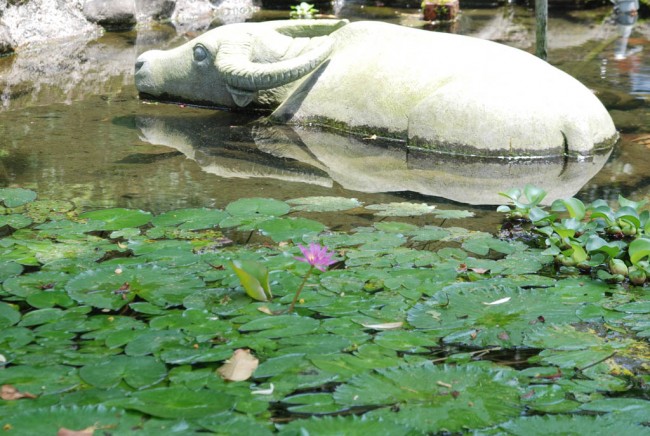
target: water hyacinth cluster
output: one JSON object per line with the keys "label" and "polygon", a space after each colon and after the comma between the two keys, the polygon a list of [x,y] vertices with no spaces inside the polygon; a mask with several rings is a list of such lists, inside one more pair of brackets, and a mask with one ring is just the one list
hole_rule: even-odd
{"label": "water hyacinth cluster", "polygon": [[[550,213],[540,205],[546,194],[544,190],[527,184],[524,190],[514,189],[500,194],[510,199],[511,205],[501,205],[496,211],[506,212],[511,220],[521,222],[529,222],[532,226],[531,230],[540,236],[546,249],[544,253],[555,256],[556,264],[562,267],[576,268],[585,273],[592,273],[600,279],[611,282],[622,282],[628,279],[631,284],[639,286],[645,284],[650,273],[650,210],[642,210],[646,204],[647,200],[637,202],[618,196],[619,209],[612,208],[602,199],[586,205],[577,198],[560,199],[553,202]],[[528,201],[521,201],[522,194]],[[561,212],[569,215],[561,218]]]}

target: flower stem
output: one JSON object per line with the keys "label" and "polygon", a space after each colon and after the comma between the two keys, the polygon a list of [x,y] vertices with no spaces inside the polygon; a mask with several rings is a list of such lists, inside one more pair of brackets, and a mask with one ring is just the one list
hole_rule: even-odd
{"label": "flower stem", "polygon": [[305,275],[303,280],[301,284],[295,294],[290,306],[288,310],[288,313],[292,313],[294,309],[294,307],[298,299],[300,294],[304,287],[314,268],[313,264]]}

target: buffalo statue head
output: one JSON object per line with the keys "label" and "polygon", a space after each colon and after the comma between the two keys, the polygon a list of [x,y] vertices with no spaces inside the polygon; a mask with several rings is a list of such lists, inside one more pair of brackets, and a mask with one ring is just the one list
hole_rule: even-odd
{"label": "buffalo statue head", "polygon": [[347,24],[347,20],[294,20],[262,23],[242,23],[216,28],[176,48],[164,51],[158,50],[147,51],[138,57],[135,66],[135,84],[141,94],[161,100],[229,108],[241,108],[246,107],[271,109],[277,106],[300,79],[312,72],[327,59],[333,48],[333,40],[328,34]]}

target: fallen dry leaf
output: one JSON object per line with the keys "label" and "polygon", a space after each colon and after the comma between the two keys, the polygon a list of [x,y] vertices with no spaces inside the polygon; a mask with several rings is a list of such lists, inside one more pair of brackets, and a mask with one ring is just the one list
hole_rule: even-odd
{"label": "fallen dry leaf", "polygon": [[64,428],[60,428],[57,433],[57,436],[93,436],[94,432],[97,428],[95,426],[91,426],[87,428],[82,430],[72,430]]}
{"label": "fallen dry leaf", "polygon": [[257,310],[268,315],[273,315],[274,313],[266,306],[261,306],[257,308]]}
{"label": "fallen dry leaf", "polygon": [[37,396],[27,392],[20,392],[12,385],[4,384],[0,389],[0,398],[4,400],[10,401],[25,398],[33,399],[37,398]]}
{"label": "fallen dry leaf", "polygon": [[388,323],[372,324],[363,324],[362,323],[363,327],[376,330],[384,330],[397,329],[402,327],[403,326],[403,322],[386,322]]}
{"label": "fallen dry leaf", "polygon": [[217,371],[223,379],[231,381],[240,381],[247,380],[253,373],[259,364],[259,360],[252,355],[249,349],[236,349],[233,354]]}

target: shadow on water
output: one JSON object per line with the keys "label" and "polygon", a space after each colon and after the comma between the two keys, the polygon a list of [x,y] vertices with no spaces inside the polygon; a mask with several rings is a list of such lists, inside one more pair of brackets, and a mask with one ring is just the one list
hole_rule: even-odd
{"label": "shadow on water", "polygon": [[[549,61],[591,87],[608,108],[623,137],[609,158],[600,155],[589,161],[509,161],[505,163],[447,158],[394,144],[379,144],[377,140],[314,130],[264,126],[248,116],[170,105],[152,104],[139,100],[133,82],[133,66],[137,56],[148,49],[174,47],[192,38],[168,26],[144,27],[135,32],[109,33],[92,42],[68,40],[57,45],[57,50],[35,48],[0,60],[0,186],[20,186],[37,190],[42,197],[67,199],[88,207],[133,207],[156,211],[195,206],[222,206],[240,197],[267,196],[284,199],[316,195],[355,197],[369,204],[414,199],[434,204],[456,202],[464,205],[492,205],[502,202],[496,193],[509,187],[535,183],[550,191],[549,199],[577,195],[586,202],[601,197],[612,200],[620,193],[639,201],[650,193],[650,116],[647,103],[650,92],[650,26],[644,23],[618,24],[610,7],[584,11],[552,11],[549,23]],[[510,5],[493,8],[465,9],[459,21],[449,31],[497,41],[528,51],[534,51],[534,19],[530,9]],[[417,10],[350,6],[327,12],[354,19],[377,19],[425,29]],[[248,19],[254,21],[285,18],[283,11],[260,11]]]}

